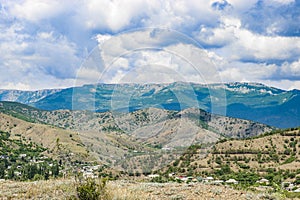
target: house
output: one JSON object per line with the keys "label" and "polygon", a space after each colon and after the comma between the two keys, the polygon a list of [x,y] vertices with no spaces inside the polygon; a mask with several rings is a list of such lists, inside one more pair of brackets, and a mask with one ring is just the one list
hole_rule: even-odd
{"label": "house", "polygon": [[174,179],[179,180],[185,182],[189,179],[188,178],[184,176],[179,176]]}
{"label": "house", "polygon": [[237,183],[239,182],[234,179],[230,179],[226,181],[225,182],[225,183],[230,184],[239,184]]}
{"label": "house", "polygon": [[291,183],[287,186],[289,187],[286,187],[286,190],[290,191],[294,191],[293,190],[295,187],[295,185]]}
{"label": "house", "polygon": [[209,183],[207,182],[211,182],[215,179],[212,177],[207,177],[203,179],[205,183],[206,182]]}
{"label": "house", "polygon": [[298,188],[292,192],[298,192],[296,193],[300,192],[300,188]]}
{"label": "house", "polygon": [[262,178],[262,179],[257,181],[257,183],[262,184],[268,185],[269,184],[269,180],[268,180],[264,178]]}
{"label": "house", "polygon": [[97,176],[96,176],[91,172],[84,172],[83,175],[84,178],[97,178]]}
{"label": "house", "polygon": [[174,149],[173,148],[167,147],[163,147],[162,150],[166,151],[170,151]]}
{"label": "house", "polygon": [[94,165],[96,166],[92,166],[93,171],[94,170],[98,170],[100,167],[100,165]]}
{"label": "house", "polygon": [[211,182],[213,183],[212,184],[218,185],[224,183],[224,181],[222,180],[215,180]]}
{"label": "house", "polygon": [[156,174],[151,174],[147,176],[150,178],[156,178],[161,176],[157,174]]}
{"label": "house", "polygon": [[2,155],[1,154],[0,159],[8,159],[10,158],[6,155]]}
{"label": "house", "polygon": [[17,176],[21,176],[22,174],[22,173],[18,171],[14,171],[14,174]]}
{"label": "house", "polygon": [[24,158],[28,155],[26,154],[20,154],[19,156],[20,158]]}

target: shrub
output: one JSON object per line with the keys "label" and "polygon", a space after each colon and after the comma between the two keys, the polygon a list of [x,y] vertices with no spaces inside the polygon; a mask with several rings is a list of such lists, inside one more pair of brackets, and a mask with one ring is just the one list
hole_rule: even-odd
{"label": "shrub", "polygon": [[33,181],[44,180],[44,176],[43,176],[39,174],[35,174],[33,178]]}
{"label": "shrub", "polygon": [[106,187],[107,179],[100,179],[98,184],[95,180],[95,179],[88,178],[88,179],[82,182],[78,185],[76,189],[78,198],[81,200],[96,200],[107,199],[107,194]]}

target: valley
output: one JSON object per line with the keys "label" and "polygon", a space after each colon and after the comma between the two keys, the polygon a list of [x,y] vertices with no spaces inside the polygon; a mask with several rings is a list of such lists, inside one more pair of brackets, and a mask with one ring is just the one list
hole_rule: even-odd
{"label": "valley", "polygon": [[[128,99],[117,95],[117,107],[98,110],[86,109],[90,104],[75,104],[81,109],[71,109],[67,106],[56,109],[39,109],[37,104],[51,97],[51,106],[69,101],[64,97],[58,102],[56,98],[69,89],[38,95],[36,100],[27,100],[28,105],[17,102],[5,101],[0,101],[0,126],[1,134],[8,141],[22,145],[27,148],[26,158],[19,162],[21,153],[14,155],[18,160],[13,160],[2,150],[8,147],[2,148],[1,154],[4,168],[3,181],[12,184],[16,184],[7,180],[20,181],[24,180],[53,181],[64,178],[59,184],[72,184],[78,189],[89,180],[99,177],[108,181],[107,190],[114,188],[118,181],[127,180],[137,181],[134,185],[126,183],[123,187],[127,188],[140,187],[140,182],[160,184],[167,189],[163,193],[176,194],[171,192],[184,187],[188,184],[196,184],[189,187],[207,187],[210,191],[220,190],[229,192],[228,187],[232,188],[233,196],[236,190],[255,191],[251,194],[246,192],[237,198],[246,198],[245,194],[259,199],[258,195],[272,192],[276,197],[295,197],[300,184],[299,129],[295,128],[282,129],[254,121],[226,116],[215,113],[211,113],[190,104],[180,109],[171,108],[165,105],[160,107],[135,97],[129,101],[129,105],[144,105],[140,107],[123,109]],[[283,95],[283,91],[272,88],[268,91],[257,92],[257,87],[265,87],[261,85],[247,85],[241,88],[234,85],[227,85],[226,90],[245,94],[256,93],[258,100],[263,92],[271,99]],[[36,172],[29,176],[24,171],[16,169],[39,169],[44,165],[56,166],[55,177]],[[259,113],[256,109],[269,109],[269,103],[257,103],[249,100],[243,104],[252,107],[253,116]],[[152,99],[155,92],[152,84],[143,90],[143,97],[150,95],[148,100]],[[89,102],[91,95],[86,92],[84,98],[73,99],[73,103],[76,101]],[[182,83],[175,83],[178,91],[188,91],[177,88],[186,86]],[[156,90],[165,90],[171,85],[157,86]],[[153,195],[146,191],[140,191],[139,195]],[[291,115],[287,115],[287,119],[298,113],[297,108]],[[10,167],[13,166],[15,176],[11,177]],[[229,107],[233,105],[231,98],[227,99]],[[130,91],[133,86],[122,85],[120,90],[128,86]],[[53,169],[49,168],[46,173],[54,174]],[[276,109],[287,104],[282,103],[275,106]],[[111,85],[102,85],[106,90],[101,92],[105,92]],[[215,103],[216,108],[221,108],[221,103]],[[293,96],[288,102],[296,101]],[[83,88],[91,86],[83,86],[80,90],[87,91]],[[158,195],[157,199],[167,197]],[[100,105],[107,105],[104,100]],[[38,190],[36,194],[25,195],[40,195]],[[244,109],[238,109],[237,114]],[[220,193],[219,198],[225,198]],[[220,84],[213,87],[220,88]],[[135,102],[142,100],[140,104]],[[197,198],[192,195],[191,199]]]}

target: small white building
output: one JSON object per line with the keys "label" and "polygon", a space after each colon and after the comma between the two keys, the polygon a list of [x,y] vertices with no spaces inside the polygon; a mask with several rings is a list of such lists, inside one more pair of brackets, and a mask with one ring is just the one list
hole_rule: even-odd
{"label": "small white building", "polygon": [[300,188],[298,188],[292,192],[298,192],[296,193],[300,192]]}
{"label": "small white building", "polygon": [[203,179],[205,183],[206,182],[211,182],[215,179],[212,177],[207,177]]}
{"label": "small white building", "polygon": [[156,178],[161,176],[158,174],[151,174],[147,176],[150,178]]}
{"label": "small white building", "polygon": [[20,158],[24,158],[28,155],[26,154],[20,154],[19,156]]}
{"label": "small white building", "polygon": [[212,183],[218,185],[224,183],[224,181],[222,180],[215,180],[213,181],[212,182]]}
{"label": "small white building", "polygon": [[286,190],[290,191],[294,191],[293,190],[295,186],[294,184],[290,183],[288,187],[287,186]]}
{"label": "small white building", "polygon": [[96,166],[92,166],[93,171],[94,170],[98,170],[100,167],[100,165],[94,165]]}
{"label": "small white building", "polygon": [[91,172],[84,172],[83,175],[84,178],[97,178],[97,176],[96,176]]}
{"label": "small white building", "polygon": [[226,183],[231,184],[239,184],[237,183],[239,182],[234,179],[230,179],[226,181]]}
{"label": "small white building", "polygon": [[268,185],[269,184],[269,180],[268,180],[264,178],[262,178],[262,179],[257,181],[257,183],[261,184],[265,184]]}

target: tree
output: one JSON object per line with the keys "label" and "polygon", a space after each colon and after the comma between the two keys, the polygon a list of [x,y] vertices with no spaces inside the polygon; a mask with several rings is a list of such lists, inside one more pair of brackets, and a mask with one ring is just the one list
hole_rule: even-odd
{"label": "tree", "polygon": [[5,176],[5,171],[6,167],[5,169],[5,164],[2,160],[0,163],[0,177],[2,180]]}
{"label": "tree", "polygon": [[51,169],[52,173],[52,176],[57,177],[59,174],[59,167],[57,163],[53,164],[53,165]]}
{"label": "tree", "polygon": [[8,179],[14,179],[15,175],[14,176],[15,167],[12,166],[8,171]]}

